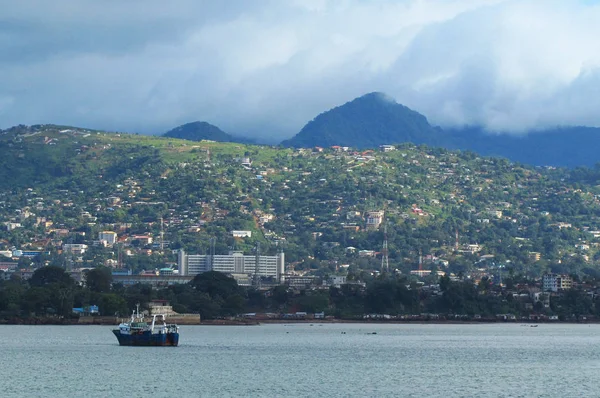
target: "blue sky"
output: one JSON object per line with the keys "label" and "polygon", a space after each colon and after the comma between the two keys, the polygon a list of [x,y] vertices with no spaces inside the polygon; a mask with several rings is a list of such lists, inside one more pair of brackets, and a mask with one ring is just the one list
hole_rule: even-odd
{"label": "blue sky", "polygon": [[517,134],[554,125],[600,125],[600,53],[596,39],[600,36],[600,1],[544,0],[259,0],[255,1],[149,0],[118,1],[71,0],[0,0],[0,129],[16,124],[59,123],[122,131],[159,133],[186,122],[203,119],[231,133],[248,135],[274,141],[290,137],[318,113],[368,92],[381,91],[427,116],[431,123],[443,126],[474,124]]}

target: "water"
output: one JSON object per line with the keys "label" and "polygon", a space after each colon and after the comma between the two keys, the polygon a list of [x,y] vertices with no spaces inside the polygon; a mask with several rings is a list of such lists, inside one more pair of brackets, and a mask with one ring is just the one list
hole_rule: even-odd
{"label": "water", "polygon": [[516,324],[465,325],[314,324],[243,326],[181,326],[180,347],[119,347],[110,327],[96,326],[0,326],[0,353],[1,357],[0,396],[7,397],[322,397],[600,397],[600,325],[541,325],[535,328]]}

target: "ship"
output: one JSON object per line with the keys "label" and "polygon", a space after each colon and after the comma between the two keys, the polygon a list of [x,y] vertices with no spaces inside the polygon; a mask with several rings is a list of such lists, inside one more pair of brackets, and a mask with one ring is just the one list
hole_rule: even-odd
{"label": "ship", "polygon": [[130,321],[121,323],[118,328],[113,330],[113,332],[121,346],[177,346],[179,341],[179,327],[175,324],[167,324],[165,314],[153,314],[151,323],[146,322],[143,316],[139,312],[139,304],[132,314]]}

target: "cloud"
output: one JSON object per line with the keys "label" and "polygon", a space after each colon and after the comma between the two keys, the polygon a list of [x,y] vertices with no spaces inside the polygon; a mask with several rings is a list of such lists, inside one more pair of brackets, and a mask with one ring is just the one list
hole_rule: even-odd
{"label": "cloud", "polygon": [[600,8],[596,2],[564,0],[537,1],[531,0],[309,0],[211,1],[183,0],[168,2],[157,0],[108,1],[32,0],[20,2],[0,0],[0,128],[21,123],[61,123],[124,131],[158,133],[190,120],[206,120],[234,134],[245,134],[275,141],[291,136],[318,113],[370,91],[382,91],[427,116],[432,123],[444,126],[479,124],[491,130],[507,130],[515,133],[556,125],[581,124],[599,126],[600,57],[594,39],[600,36]]}

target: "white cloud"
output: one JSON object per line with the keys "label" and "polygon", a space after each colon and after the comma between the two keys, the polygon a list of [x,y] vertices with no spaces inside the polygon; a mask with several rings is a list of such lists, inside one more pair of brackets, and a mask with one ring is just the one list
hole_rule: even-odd
{"label": "white cloud", "polygon": [[493,130],[521,131],[559,124],[599,125],[600,58],[594,38],[600,37],[600,7],[589,2],[566,0],[539,1],[529,0],[393,0],[231,1],[226,2],[181,0],[169,3],[160,0],[106,1],[31,0],[20,2],[0,1],[0,128],[21,123],[51,122],[130,131],[159,133],[186,121],[206,120],[232,133],[246,133],[275,140],[291,136],[318,113],[370,91],[382,91],[427,116],[431,122],[445,126],[479,123]]}

